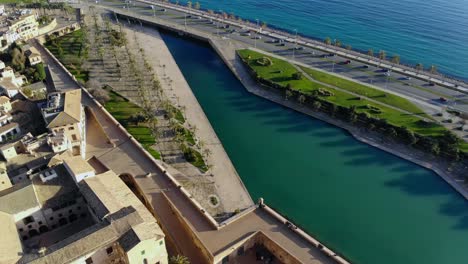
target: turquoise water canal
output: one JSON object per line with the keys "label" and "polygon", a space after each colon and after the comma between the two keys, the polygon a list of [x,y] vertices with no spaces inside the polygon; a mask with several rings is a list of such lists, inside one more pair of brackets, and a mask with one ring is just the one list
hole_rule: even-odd
{"label": "turquoise water canal", "polygon": [[373,264],[445,264],[468,263],[468,203],[438,176],[430,171],[357,141],[343,130],[249,94],[212,49],[205,44],[164,33],[163,37],[204,110],[246,186],[254,199],[264,197],[266,202],[354,263]]}

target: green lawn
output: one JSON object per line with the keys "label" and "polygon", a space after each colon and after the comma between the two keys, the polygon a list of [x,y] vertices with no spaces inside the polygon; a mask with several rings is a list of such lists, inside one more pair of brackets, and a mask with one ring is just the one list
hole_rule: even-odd
{"label": "green lawn", "polygon": [[83,34],[82,30],[78,30],[73,32],[55,39],[51,41],[46,42],[45,45],[67,68],[78,80],[82,80],[85,83],[88,79],[88,72],[81,69],[82,61],[88,51],[84,47],[82,38]]}
{"label": "green lawn", "polygon": [[300,67],[315,80],[344,89],[351,92],[367,97],[372,99],[398,108],[409,112],[424,115],[424,112],[412,103],[406,99],[392,94],[386,93],[380,90],[355,82],[316,70],[310,68]]}
{"label": "green lawn", "polygon": [[151,147],[156,143],[155,138],[152,134],[151,130],[144,124],[135,124],[128,121],[131,115],[138,113],[143,111],[143,109],[136,105],[130,102],[125,98],[113,91],[109,91],[110,100],[105,104],[106,110],[123,125],[126,129],[137,141],[141,143],[144,148],[156,159],[160,159],[160,153],[155,150]]}
{"label": "green lawn", "polygon": [[[441,136],[446,130],[444,127],[434,123],[427,124],[419,116],[407,114],[403,112],[360,98],[336,89],[325,87],[319,83],[310,80],[304,77],[300,80],[293,79],[292,75],[298,71],[293,65],[286,61],[267,56],[250,50],[239,50],[239,55],[244,58],[259,76],[263,78],[284,86],[290,84],[293,89],[309,95],[315,90],[322,89],[331,92],[333,96],[320,96],[321,99],[328,101],[340,106],[347,107],[356,106],[357,112],[365,112],[374,117],[387,120],[387,122],[396,126],[406,127],[416,133],[427,136]],[[356,93],[363,93],[367,91],[369,95],[373,95],[375,100],[379,99],[384,100],[388,105],[392,98],[397,101],[392,105],[408,104],[405,109],[420,113],[420,110],[405,99],[391,95],[387,95],[387,97],[379,97],[382,92],[378,90],[374,89],[333,76],[328,76],[328,74],[317,74],[316,72],[306,71],[310,74],[315,74],[314,78],[320,79],[323,82],[332,82],[336,81],[345,86],[340,88],[351,90]],[[263,57],[268,57],[273,63],[269,66],[263,66],[257,63],[257,59]],[[370,109],[372,107],[380,109],[381,113],[376,113]]]}
{"label": "green lawn", "polygon": [[[286,61],[267,56],[261,53],[250,50],[240,50],[239,53],[245,60],[249,55],[250,57],[249,65],[262,77],[284,86],[289,83],[293,88],[306,94],[310,94],[314,90],[324,86],[319,83],[313,82],[304,78],[300,80],[293,80],[292,75],[298,71],[293,65]],[[385,93],[377,89],[326,73],[316,70],[304,67],[300,67],[314,79],[320,82],[335,86],[340,88],[372,99],[401,109],[413,113],[424,115],[424,113],[416,106],[404,98],[391,94]],[[254,61],[262,57],[267,57],[271,59],[273,63],[273,65],[266,67],[258,64]]]}

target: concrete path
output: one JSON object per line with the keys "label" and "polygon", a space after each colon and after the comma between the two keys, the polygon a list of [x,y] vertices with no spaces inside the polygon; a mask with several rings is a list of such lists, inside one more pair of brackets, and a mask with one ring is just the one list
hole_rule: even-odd
{"label": "concrete path", "polygon": [[252,206],[253,202],[248,192],[242,182],[215,132],[205,114],[171,54],[158,32],[154,29],[140,27],[136,35],[141,46],[149,57],[148,60],[152,65],[160,79],[163,90],[167,97],[173,104],[178,106],[183,109],[187,121],[192,127],[196,127],[195,134],[197,138],[204,142],[204,147],[209,149],[211,153],[206,159],[212,168],[207,172],[212,175],[221,200],[226,212],[232,212],[238,209],[243,209]]}

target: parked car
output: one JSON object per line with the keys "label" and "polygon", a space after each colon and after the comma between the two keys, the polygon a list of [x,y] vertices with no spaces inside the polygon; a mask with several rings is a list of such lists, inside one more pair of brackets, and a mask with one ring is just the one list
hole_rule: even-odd
{"label": "parked car", "polygon": [[349,60],[347,60],[342,63],[346,65],[348,64],[351,64],[351,61]]}
{"label": "parked car", "polygon": [[449,100],[445,99],[447,98],[441,97],[438,99],[442,102],[446,102]]}
{"label": "parked car", "polygon": [[254,36],[253,39],[261,39],[263,37],[259,36]]}
{"label": "parked car", "polygon": [[429,86],[435,86],[435,83],[431,82],[429,82]]}
{"label": "parked car", "polygon": [[406,76],[401,79],[403,80],[411,80],[411,77],[407,76]]}
{"label": "parked car", "polygon": [[251,36],[251,33],[247,32],[244,32],[239,35],[243,36]]}
{"label": "parked car", "polygon": [[361,67],[366,69],[370,67],[367,65],[364,65]]}
{"label": "parked car", "polygon": [[382,72],[387,73],[391,71],[388,69],[382,69]]}

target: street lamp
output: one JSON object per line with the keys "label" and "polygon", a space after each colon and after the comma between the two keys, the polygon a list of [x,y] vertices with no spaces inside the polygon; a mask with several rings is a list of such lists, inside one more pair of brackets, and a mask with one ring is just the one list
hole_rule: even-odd
{"label": "street lamp", "polygon": [[385,85],[385,89],[387,89],[387,87],[390,75],[390,72],[387,72],[386,74],[387,76]]}
{"label": "street lamp", "polygon": [[254,48],[256,48],[257,37],[258,35],[259,19],[255,19],[256,21],[256,28],[254,40]]}
{"label": "street lamp", "polygon": [[[218,20],[217,22],[217,26],[216,24],[217,31],[217,35],[219,38],[219,25],[220,27],[219,23],[220,23]],[[223,18],[222,13],[223,15],[223,10],[219,10],[221,17],[220,21],[221,20],[221,25],[223,22]]]}
{"label": "street lamp", "polygon": [[295,33],[295,37],[293,51],[292,57],[294,61],[295,58],[295,51],[297,47],[297,36],[298,32],[297,29],[294,29]]}

